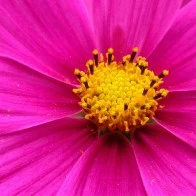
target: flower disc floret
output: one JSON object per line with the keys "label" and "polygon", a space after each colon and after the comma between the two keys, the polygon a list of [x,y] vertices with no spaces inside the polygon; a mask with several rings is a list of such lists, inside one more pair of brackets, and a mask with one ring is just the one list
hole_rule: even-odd
{"label": "flower disc floret", "polygon": [[136,127],[144,125],[154,116],[159,105],[158,102],[162,98],[167,96],[168,92],[166,89],[160,89],[160,84],[163,83],[163,78],[168,75],[168,71],[164,70],[159,76],[156,76],[153,71],[148,69],[148,63],[144,57],[139,56],[134,61],[138,48],[133,48],[132,54],[124,56],[121,62],[114,61],[113,49],[111,47],[106,54],[106,60],[105,62],[102,53],[98,59],[98,50],[93,50],[94,60],[89,60],[86,65],[88,69],[86,73],[77,69],[74,71],[80,83],[80,87],[72,91],[79,96],[81,100],[79,103],[85,112],[85,118],[92,121],[97,124],[97,125],[101,131],[124,131],[128,132],[134,130]]}

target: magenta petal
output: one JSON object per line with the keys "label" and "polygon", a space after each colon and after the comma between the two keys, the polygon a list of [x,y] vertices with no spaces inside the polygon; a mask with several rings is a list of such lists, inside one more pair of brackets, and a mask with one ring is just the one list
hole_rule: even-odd
{"label": "magenta petal", "polygon": [[16,133],[6,134],[0,137],[0,193],[4,195],[35,195],[33,194],[42,195],[55,195],[65,178],[67,174],[82,154],[91,144],[94,140],[94,136],[90,132],[90,128],[87,122],[83,120],[66,118],[66,119],[56,121],[21,131]]}
{"label": "magenta petal", "polygon": [[89,58],[94,47],[93,29],[92,25],[89,21],[84,3],[83,1],[73,0],[63,0],[53,1],[49,0],[41,1],[33,1],[29,0],[21,1],[9,0],[11,1],[1,1],[0,8],[1,17],[0,18],[0,56],[11,58],[36,70],[59,80],[64,81],[69,83],[75,81],[73,71],[75,67],[81,68]]}
{"label": "magenta petal", "polygon": [[182,91],[180,92],[189,91],[196,91],[196,79],[194,79],[184,82],[179,83],[181,84],[172,85],[174,86],[169,86],[169,89],[167,89],[171,91],[169,92],[173,92]]}
{"label": "magenta petal", "polygon": [[160,127],[160,126],[155,125],[153,126],[149,126],[138,131],[133,140],[133,147],[141,175],[146,191],[148,195],[194,195],[196,182],[194,178],[195,150],[188,145],[183,142],[170,133]]}
{"label": "magenta petal", "polygon": [[176,87],[182,83],[192,80],[196,78],[196,72],[193,70],[196,70],[196,46],[195,48],[196,42],[196,27],[195,23],[196,19],[195,9],[196,5],[196,1],[191,1],[188,5],[182,8],[178,14],[174,23],[166,35],[156,49],[149,58],[149,63],[150,67],[154,69],[158,74],[164,69],[169,69],[170,73],[164,80],[165,82],[164,86],[174,86]]}
{"label": "magenta petal", "polygon": [[181,7],[185,6],[186,5],[190,2],[194,0],[183,0]]}
{"label": "magenta petal", "polygon": [[84,196],[88,195],[99,196],[105,195],[103,196],[136,195],[146,195],[141,179],[135,159],[132,148],[131,144],[124,138],[120,135],[113,135],[113,136],[109,134],[101,137],[97,143],[93,144],[93,146],[87,150],[84,154],[72,169],[65,180],[58,193],[59,196],[64,195],[77,195]]}
{"label": "magenta petal", "polygon": [[145,0],[141,1],[126,1],[118,0],[114,1],[110,0],[103,0],[99,1],[95,0],[86,3],[90,15],[93,21],[95,32],[97,36],[97,43],[101,52],[105,52],[109,47],[113,47],[116,53],[118,59],[124,55],[131,52],[131,48],[137,46],[139,47],[142,54],[146,56],[154,49],[169,28],[181,4],[181,0],[172,1],[168,0],[155,0],[149,1]]}
{"label": "magenta petal", "polygon": [[173,91],[169,93],[167,97],[160,101],[160,104],[164,106],[164,108],[159,110],[156,114],[154,120],[170,132],[187,143],[195,147],[196,143],[196,137],[195,133],[196,127],[195,123],[196,119],[196,91],[188,90],[187,89],[183,91]]}
{"label": "magenta petal", "polygon": [[165,111],[176,112],[183,112],[196,111],[196,91],[178,91],[174,92],[170,92],[167,97],[160,101],[159,104],[165,107],[159,110],[161,111]]}
{"label": "magenta petal", "polygon": [[170,132],[185,142],[195,147],[196,147],[196,131],[195,133],[196,127],[196,111],[195,109],[188,111],[181,111],[179,107],[179,110],[173,111],[158,111],[155,117],[155,121]]}
{"label": "magenta petal", "polygon": [[33,126],[50,121],[61,118],[74,113],[80,110],[80,109],[77,103],[78,101],[77,97],[72,93],[72,86],[62,83],[47,77],[34,71],[23,65],[8,59],[0,59],[0,75],[1,79],[0,86],[0,133],[9,132],[18,130]]}

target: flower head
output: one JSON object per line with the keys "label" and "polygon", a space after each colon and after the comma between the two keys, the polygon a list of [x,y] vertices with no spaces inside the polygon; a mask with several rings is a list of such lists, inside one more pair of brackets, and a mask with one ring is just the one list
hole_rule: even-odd
{"label": "flower head", "polygon": [[122,62],[117,63],[114,59],[113,49],[109,48],[107,55],[107,60],[105,63],[102,54],[99,62],[98,57],[98,53],[96,49],[94,52],[94,63],[91,59],[87,63],[88,72],[86,73],[77,69],[76,68],[75,73],[80,83],[80,87],[72,91],[81,98],[80,104],[85,113],[85,118],[94,122],[98,128],[98,132],[117,131],[126,132],[130,132],[142,125],[144,125],[154,116],[158,106],[158,100],[159,100],[167,96],[168,92],[167,90],[158,88],[162,82],[163,84],[163,77],[169,74],[167,70],[165,70],[158,76],[148,69],[148,63],[144,57],[138,57],[136,61],[133,61],[138,49],[134,48],[131,55],[124,56]]}
{"label": "flower head", "polygon": [[137,1],[84,0],[34,1],[11,0],[7,1],[0,0],[0,80],[0,195],[115,195],[194,195],[195,182],[193,176],[195,145],[196,95],[195,23],[196,19],[194,12],[196,5],[195,1],[167,0]]}

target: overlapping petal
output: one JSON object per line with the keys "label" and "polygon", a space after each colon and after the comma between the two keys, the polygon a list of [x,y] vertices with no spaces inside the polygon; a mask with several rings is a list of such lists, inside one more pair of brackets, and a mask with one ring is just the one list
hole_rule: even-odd
{"label": "overlapping petal", "polygon": [[83,1],[71,0],[64,1],[64,0],[53,1],[47,0],[34,1],[28,0],[25,1],[21,0],[17,1],[13,0],[8,1],[2,0],[0,6],[0,11],[1,15],[0,20],[0,56],[9,58],[21,63],[49,76],[70,84],[76,80],[73,74],[74,67],[82,68],[91,54],[92,49],[94,48],[93,33],[92,25],[89,21],[84,3]]}
{"label": "overlapping petal", "polygon": [[95,33],[97,37],[97,44],[101,52],[105,52],[109,47],[113,47],[116,53],[118,60],[124,55],[131,52],[131,48],[137,46],[140,48],[141,54],[146,56],[150,54],[151,52],[156,46],[169,28],[181,4],[181,0],[173,1],[166,0],[164,1],[160,0],[146,1],[127,1],[115,0],[117,1],[107,0],[108,1],[103,0],[99,1],[94,0],[90,1],[85,1],[88,8],[90,17],[94,25]]}
{"label": "overlapping petal", "polygon": [[167,96],[167,97],[159,101],[160,105],[165,106],[161,109],[158,110],[167,112],[165,111],[175,112],[182,111],[186,112],[191,111],[196,111],[196,90],[191,91],[191,90],[189,91],[178,91],[170,92]]}
{"label": "overlapping petal", "polygon": [[182,111],[179,109],[175,111],[161,111],[157,112],[156,116],[155,121],[167,130],[172,133],[177,137],[184,141],[192,146],[196,147],[196,132],[195,134],[196,126],[195,124],[196,120],[196,112],[195,107],[194,105],[194,110]]}
{"label": "overlapping petal", "polygon": [[195,181],[193,178],[193,174],[195,162],[194,158],[195,153],[195,149],[191,147],[170,133],[159,126],[155,125],[144,128],[137,132],[133,140],[133,147],[137,161],[138,165],[145,188],[148,195],[194,195],[195,189]]}
{"label": "overlapping petal", "polygon": [[180,82],[180,84],[178,83],[174,85],[170,86],[169,87],[170,92],[177,92],[182,91],[180,92],[192,91],[196,91],[196,78],[192,79],[191,79],[185,82]]}
{"label": "overlapping petal", "polygon": [[142,183],[139,171],[136,163],[131,144],[125,138],[120,135],[115,135],[109,134],[99,138],[99,141],[92,145],[92,147],[88,149],[77,163],[72,169],[69,174],[65,180],[58,193],[59,196],[64,195],[85,195],[89,195],[98,196],[103,195],[107,196],[112,195],[118,196],[131,195],[146,195],[146,193]]}
{"label": "overlapping petal", "polygon": [[182,7],[187,5],[188,3],[192,1],[193,0],[183,0],[181,7],[182,5]]}
{"label": "overlapping petal", "polygon": [[[155,117],[155,121],[167,130],[191,146],[195,146],[196,142],[196,137],[195,132],[196,128],[195,124],[196,116],[196,72],[193,71],[196,69],[196,61],[195,57],[196,53],[195,47],[196,41],[195,37],[196,29],[195,22],[196,18],[193,7],[196,7],[196,1],[191,1],[188,5],[181,9],[174,23],[169,31],[162,41],[149,58],[150,65],[157,73],[164,69],[169,69],[170,73],[164,80],[165,82],[163,86],[167,88],[170,92],[168,96],[159,103],[165,107],[158,111]],[[186,20],[183,19],[186,17]]]}
{"label": "overlapping petal", "polygon": [[162,100],[161,99],[160,104],[164,106],[164,108],[160,109],[156,114],[154,118],[155,121],[167,130],[185,142],[191,145],[196,147],[196,133],[195,135],[196,125],[195,123],[196,119],[196,91],[194,90],[191,90],[187,91],[178,91],[170,92],[168,96]]}
{"label": "overlapping petal", "polygon": [[81,119],[76,119],[64,118],[66,119],[59,120],[39,126],[24,130],[20,132],[1,135],[0,136],[0,191],[1,195],[32,195],[36,194],[41,195],[55,194],[63,182],[67,174],[83,153],[91,144],[95,138],[90,131],[91,128],[85,120]]}
{"label": "overlapping petal", "polygon": [[[159,74],[163,69],[168,69],[171,73],[163,80],[165,81],[164,86],[172,90],[172,87],[175,86],[175,88],[182,83],[186,84],[185,83],[192,80],[196,79],[196,72],[193,70],[196,70],[196,47],[195,49],[196,41],[196,36],[195,38],[196,30],[196,15],[195,13],[196,1],[191,1],[188,5],[181,9],[181,10],[178,14],[174,23],[166,35],[155,50],[154,50],[152,54],[149,58],[149,63],[151,69],[155,70],[155,72]],[[187,85],[187,89],[191,86]]]}
{"label": "overlapping petal", "polygon": [[34,71],[27,67],[10,59],[4,58],[0,58],[0,75],[1,79],[0,86],[0,133],[5,133],[19,130],[25,128],[37,125],[57,119],[62,118],[66,116],[74,113],[80,110],[77,97],[72,93],[72,86],[59,82],[35,71]]}

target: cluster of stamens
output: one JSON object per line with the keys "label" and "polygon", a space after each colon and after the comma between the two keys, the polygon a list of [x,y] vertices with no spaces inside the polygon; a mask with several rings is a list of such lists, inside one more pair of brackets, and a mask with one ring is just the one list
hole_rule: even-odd
{"label": "cluster of stamens", "polygon": [[80,83],[80,87],[72,91],[82,99],[79,103],[85,112],[85,118],[92,121],[97,124],[100,131],[131,131],[140,126],[145,124],[154,116],[155,112],[159,106],[157,102],[168,94],[167,90],[158,88],[162,82],[163,84],[163,78],[169,73],[166,69],[158,76],[148,69],[148,63],[145,58],[140,56],[135,59],[138,49],[134,47],[131,55],[124,56],[122,62],[117,63],[114,59],[113,50],[111,47],[106,54],[106,61],[104,61],[103,55],[98,56],[98,50],[93,50],[94,60],[89,60],[86,65],[88,69],[86,73],[77,69],[74,72]]}

